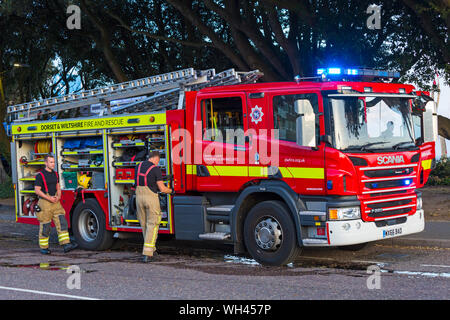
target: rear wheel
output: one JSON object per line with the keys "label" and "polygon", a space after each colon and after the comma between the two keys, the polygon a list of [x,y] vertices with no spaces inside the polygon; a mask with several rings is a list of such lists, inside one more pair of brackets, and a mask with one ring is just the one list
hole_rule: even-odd
{"label": "rear wheel", "polygon": [[295,225],[290,215],[287,207],[281,201],[264,201],[254,206],[247,215],[244,225],[244,239],[247,249],[253,258],[260,263],[266,265],[274,265],[272,266],[284,265],[294,261],[295,257],[301,252],[301,248],[297,244]]}
{"label": "rear wheel", "polygon": [[85,203],[81,202],[78,204],[74,211],[72,219],[72,228],[74,237],[81,248],[88,250],[104,250],[110,248],[114,242],[113,235],[111,231],[106,230],[106,223],[105,214],[95,199],[86,199]]}

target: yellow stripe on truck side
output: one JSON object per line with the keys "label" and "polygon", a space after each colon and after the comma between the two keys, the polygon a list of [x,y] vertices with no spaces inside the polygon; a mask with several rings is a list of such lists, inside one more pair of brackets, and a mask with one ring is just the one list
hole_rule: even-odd
{"label": "yellow stripe on truck side", "polygon": [[197,175],[197,170],[196,165],[186,165],[186,173],[192,175]]}
{"label": "yellow stripe on truck side", "polygon": [[268,177],[268,167],[261,167],[249,166],[248,169],[248,176],[251,177]]}
{"label": "yellow stripe on truck side", "polygon": [[211,176],[232,176],[239,177],[248,176],[248,167],[246,166],[206,166]]}
{"label": "yellow stripe on truck side", "polygon": [[324,168],[308,168],[294,167],[290,167],[286,169],[288,169],[292,175],[293,178],[314,179],[324,179]]}
{"label": "yellow stripe on truck side", "polygon": [[[241,177],[268,177],[268,167],[258,166],[233,166],[206,166],[211,176],[218,176]],[[279,169],[283,178],[287,178],[318,179],[324,179],[324,168],[316,168],[294,167],[280,167]],[[186,165],[186,174],[196,175],[196,165]]]}

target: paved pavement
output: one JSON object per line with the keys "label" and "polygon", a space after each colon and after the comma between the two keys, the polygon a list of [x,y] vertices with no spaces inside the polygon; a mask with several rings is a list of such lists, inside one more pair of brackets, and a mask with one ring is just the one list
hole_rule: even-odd
{"label": "paved pavement", "polygon": [[[305,249],[293,265],[281,267],[264,267],[247,257],[233,255],[232,247],[210,243],[199,243],[162,240],[157,242],[162,259],[152,264],[140,263],[141,239],[119,241],[113,249],[101,252],[77,250],[65,255],[57,243],[56,232],[52,230],[50,245],[54,252],[49,256],[40,255],[37,246],[37,226],[16,224],[9,208],[4,206],[0,210],[0,299],[68,299],[126,299],[187,300],[196,299],[205,300],[216,299],[221,300],[238,299],[261,300],[332,299],[374,299],[379,300],[402,299],[450,299],[450,249],[436,246],[395,244],[383,241],[370,244],[359,252],[350,252],[332,248]],[[428,240],[439,240],[448,224],[433,224],[424,233]],[[66,272],[73,266],[79,267],[80,273],[73,274]],[[73,275],[79,275],[79,283]],[[375,270],[369,274],[368,269]]]}
{"label": "paved pavement", "polygon": [[450,248],[450,222],[446,221],[425,221],[425,230],[420,233],[384,240],[383,239],[383,243],[398,245],[427,246],[447,248]]}

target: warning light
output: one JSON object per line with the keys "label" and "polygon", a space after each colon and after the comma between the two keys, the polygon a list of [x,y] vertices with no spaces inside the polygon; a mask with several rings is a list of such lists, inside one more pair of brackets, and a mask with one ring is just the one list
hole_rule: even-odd
{"label": "warning light", "polygon": [[407,186],[411,184],[412,182],[412,180],[411,179],[407,179],[403,181],[404,185]]}
{"label": "warning light", "polygon": [[360,68],[345,68],[345,69],[338,67],[333,67],[329,68],[317,68],[317,75],[321,75],[330,76],[334,78],[339,75],[344,76],[349,76],[353,77],[373,79],[374,78],[400,78],[400,73],[391,71]]}
{"label": "warning light", "polygon": [[153,116],[151,116],[149,120],[150,120],[151,124],[152,123],[155,121],[155,117]]}

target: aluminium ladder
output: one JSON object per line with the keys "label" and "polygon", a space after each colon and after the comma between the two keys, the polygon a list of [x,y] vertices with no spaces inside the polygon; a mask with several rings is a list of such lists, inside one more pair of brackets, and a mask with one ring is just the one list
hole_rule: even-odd
{"label": "aluminium ladder", "polygon": [[[200,71],[190,68],[104,87],[56,97],[10,106],[6,109],[9,124],[40,120],[48,118],[57,119],[65,112],[89,108],[93,105],[100,104],[101,106],[98,115],[129,113],[183,108],[185,91],[199,90],[207,87],[245,83],[252,83],[259,79],[263,74],[257,70],[246,72],[240,72],[230,69],[216,74],[214,69],[200,70]],[[115,106],[110,102],[139,97],[142,99],[131,103]]]}

